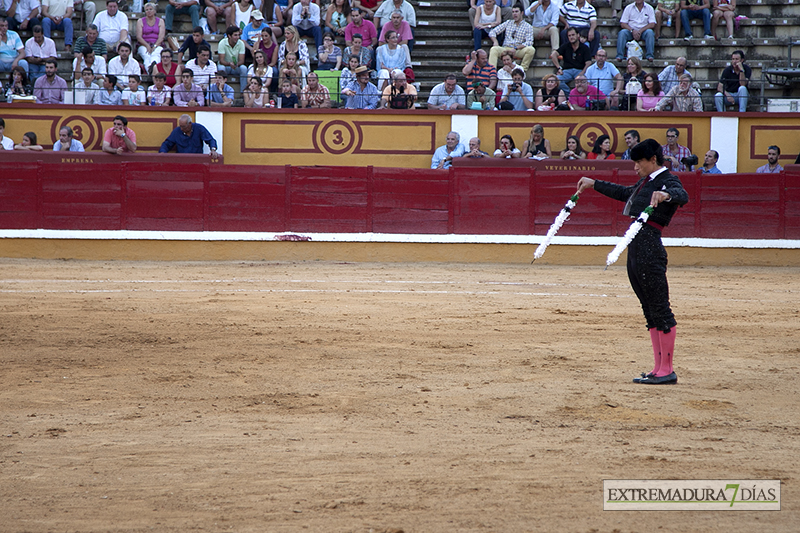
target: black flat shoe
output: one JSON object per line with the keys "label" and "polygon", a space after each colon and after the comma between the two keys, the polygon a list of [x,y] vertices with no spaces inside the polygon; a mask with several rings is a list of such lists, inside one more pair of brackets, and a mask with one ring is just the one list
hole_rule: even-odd
{"label": "black flat shoe", "polygon": [[641,373],[641,377],[637,378],[634,378],[633,381],[635,383],[640,383],[642,379],[647,379],[655,376],[654,375],[651,371],[651,373]]}
{"label": "black flat shoe", "polygon": [[646,377],[640,378],[634,378],[633,383],[656,385],[661,385],[676,384],[678,380],[675,372],[674,372],[666,376],[656,376],[650,375]]}

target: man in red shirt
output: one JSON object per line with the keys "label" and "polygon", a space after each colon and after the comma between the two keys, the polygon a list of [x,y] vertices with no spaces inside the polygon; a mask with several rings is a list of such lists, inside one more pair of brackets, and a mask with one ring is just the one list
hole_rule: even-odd
{"label": "man in red shirt", "polygon": [[127,127],[128,120],[120,115],[116,115],[113,120],[113,126],[105,132],[101,151],[118,155],[135,153],[137,148],[136,141],[136,135],[134,131]]}

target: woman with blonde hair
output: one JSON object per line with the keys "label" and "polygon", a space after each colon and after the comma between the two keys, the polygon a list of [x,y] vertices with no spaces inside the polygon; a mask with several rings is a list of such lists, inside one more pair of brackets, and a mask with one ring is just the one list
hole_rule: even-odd
{"label": "woman with blonde hair", "polygon": [[305,77],[310,71],[309,67],[310,63],[308,48],[306,42],[300,39],[297,29],[293,26],[287,26],[284,31],[285,40],[280,45],[278,53],[278,61],[282,70],[284,67],[284,62],[286,55],[290,52],[295,53],[297,58],[296,65],[302,72],[302,78],[305,79]]}
{"label": "woman with blonde hair", "polygon": [[534,108],[539,111],[545,111],[554,110],[558,106],[566,103],[567,98],[560,86],[560,81],[555,74],[546,74],[542,79],[542,88],[538,90],[535,96]]}
{"label": "woman with blonde hair", "polygon": [[540,159],[553,157],[552,156],[550,141],[544,138],[544,130],[542,124],[537,124],[532,127],[530,138],[523,144],[522,156],[526,158],[538,158]]}

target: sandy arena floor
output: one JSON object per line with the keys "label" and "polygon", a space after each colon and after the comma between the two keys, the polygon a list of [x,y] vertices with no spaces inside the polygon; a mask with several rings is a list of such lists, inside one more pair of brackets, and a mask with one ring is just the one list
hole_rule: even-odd
{"label": "sandy arena floor", "polygon": [[[796,531],[800,522],[797,481],[800,474],[799,380],[800,268],[674,268],[669,271],[673,308],[679,321],[676,367],[681,383],[670,387],[646,387],[630,381],[652,364],[648,333],[621,263],[613,268],[459,264],[227,263],[161,263],[0,260],[0,532],[274,531],[375,532],[486,531]],[[602,479],[779,479],[783,480],[781,512],[603,512]]]}

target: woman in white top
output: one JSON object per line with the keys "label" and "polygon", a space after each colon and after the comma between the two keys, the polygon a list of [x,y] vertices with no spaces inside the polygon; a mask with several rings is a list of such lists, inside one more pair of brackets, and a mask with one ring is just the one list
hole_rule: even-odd
{"label": "woman in white top", "polygon": [[260,77],[254,77],[249,80],[247,88],[243,92],[244,106],[247,108],[263,108],[269,101],[269,93],[267,88],[263,86]]}
{"label": "woman in white top", "polygon": [[234,24],[242,30],[250,21],[251,14],[254,8],[250,0],[241,0],[238,2],[234,3]]}
{"label": "woman in white top", "polygon": [[411,63],[409,51],[407,45],[398,45],[398,35],[394,30],[390,30],[385,34],[386,44],[379,46],[376,52],[376,64],[380,70],[378,77],[378,90],[382,91],[389,82],[390,78],[390,73],[394,70],[404,70],[411,67]]}
{"label": "woman in white top", "polygon": [[513,139],[510,135],[506,134],[501,137],[500,142],[500,147],[494,152],[493,156],[496,158],[505,158],[509,159],[514,158],[520,158],[522,154],[520,150],[516,148]]}
{"label": "woman in white top", "polygon": [[489,38],[489,31],[493,28],[501,24],[501,11],[500,7],[496,5],[495,0],[485,0],[483,5],[476,10],[473,22],[473,26],[474,50],[478,50],[482,48],[482,40],[484,37]]}
{"label": "woman in white top", "polygon": [[252,78],[257,77],[261,80],[263,87],[270,87],[273,75],[273,69],[266,62],[264,54],[261,50],[257,50],[254,54],[254,63],[248,67],[247,79],[249,80]]}

